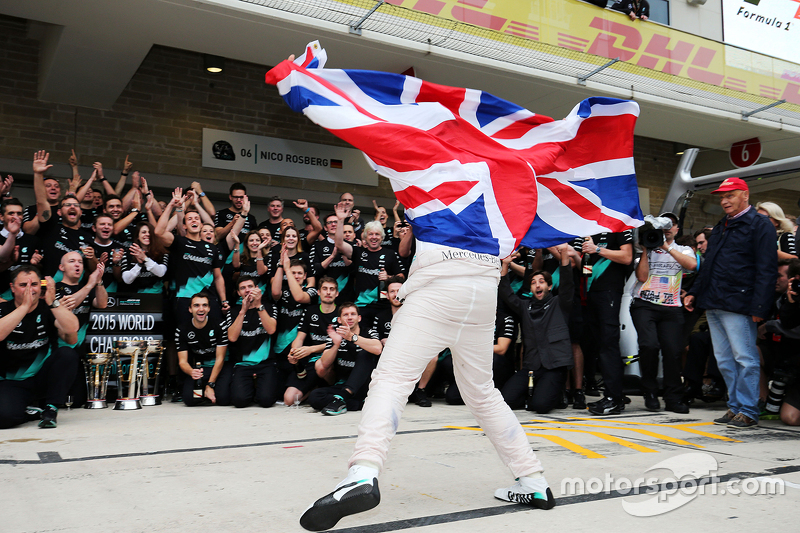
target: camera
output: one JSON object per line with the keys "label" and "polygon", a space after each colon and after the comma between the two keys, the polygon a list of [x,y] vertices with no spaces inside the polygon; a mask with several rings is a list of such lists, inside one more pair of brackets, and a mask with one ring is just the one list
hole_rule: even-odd
{"label": "camera", "polygon": [[665,216],[655,217],[651,215],[644,216],[644,224],[638,229],[639,243],[642,247],[649,249],[657,248],[664,244],[665,238],[663,230],[672,228],[673,223],[672,219]]}
{"label": "camera", "polygon": [[639,244],[645,248],[650,249],[661,247],[665,240],[663,230],[654,228],[650,222],[647,222],[639,228]]}

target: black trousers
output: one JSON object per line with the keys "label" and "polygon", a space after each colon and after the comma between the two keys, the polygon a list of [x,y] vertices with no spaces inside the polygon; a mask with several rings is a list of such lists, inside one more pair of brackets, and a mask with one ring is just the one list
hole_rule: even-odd
{"label": "black trousers", "polygon": [[622,294],[611,291],[589,291],[587,295],[586,313],[583,318],[589,329],[591,340],[590,344],[598,347],[597,355],[604,383],[605,395],[621,401],[623,394],[623,383],[624,367],[619,346],[620,338],[620,331],[619,316]]}
{"label": "black trousers", "polygon": [[[227,406],[231,404],[231,399],[232,365],[226,361],[223,366],[215,381],[216,385],[214,391],[217,406]],[[185,378],[182,391],[183,400],[186,406],[195,406],[203,403],[203,398],[194,398],[193,392],[194,388],[194,380],[189,376],[184,374]],[[212,367],[203,368],[203,376],[202,381],[204,391],[213,369]]]}
{"label": "black trousers", "polygon": [[232,404],[236,407],[247,407],[254,401],[261,407],[271,407],[279,398],[283,391],[278,385],[278,376],[277,367],[273,361],[267,361],[251,366],[238,365],[234,366],[231,385],[231,396]]}
{"label": "black trousers", "polygon": [[[445,393],[445,400],[448,405],[465,405],[461,396],[454,376],[452,355],[450,353],[438,363],[435,378],[439,381],[447,381],[449,385]],[[507,357],[508,354],[504,355],[493,354],[493,380],[495,388],[502,389],[505,384],[513,373],[513,364]],[[514,352],[513,345],[508,352]]]}
{"label": "black trousers", "polygon": [[39,404],[42,399],[41,405],[52,404],[57,406],[64,404],[68,392],[75,378],[79,362],[79,357],[76,351],[68,347],[62,347],[55,350],[45,361],[41,369],[35,376],[21,381],[5,380],[0,381],[0,429],[10,428],[22,424],[28,420],[26,413],[26,406]]}
{"label": "black trousers", "polygon": [[[333,400],[336,395],[342,396],[346,387],[343,385],[332,386],[317,388],[310,393],[307,399],[308,404],[316,410],[320,410],[327,406]],[[360,411],[363,407],[364,401],[366,397],[367,390],[366,388],[356,396],[353,396],[346,400],[346,406],[348,411]]]}
{"label": "black trousers", "polygon": [[506,403],[513,409],[520,409],[525,408],[530,411],[534,411],[540,414],[546,414],[557,406],[562,400],[565,383],[569,368],[565,367],[560,367],[555,369],[549,369],[541,368],[534,376],[534,386],[533,395],[528,399],[528,371],[524,369],[517,371],[506,383],[501,392]]}
{"label": "black trousers", "polygon": [[296,370],[291,372],[286,379],[286,388],[292,387],[296,388],[305,394],[320,385],[327,385],[324,381],[318,377],[314,363],[307,362],[307,359],[303,359],[304,367],[306,371],[306,376],[303,378],[298,378]]}
{"label": "black trousers", "polygon": [[669,402],[679,402],[683,396],[683,388],[681,378],[681,353],[683,349],[683,331],[684,317],[682,308],[657,305],[637,298],[631,306],[631,316],[637,332],[638,340],[642,392],[656,394],[658,389],[657,379],[659,355],[660,350],[663,368],[664,401]]}
{"label": "black trousers", "polygon": [[376,364],[376,356],[360,349],[353,368],[343,383],[328,387],[318,388],[310,393],[307,400],[310,406],[318,410],[323,408],[332,401],[335,395],[341,395],[347,390],[352,391],[351,397],[346,401],[348,410],[355,411],[360,410],[366,397],[371,376]]}
{"label": "black trousers", "polygon": [[685,364],[683,370],[683,375],[686,383],[694,393],[699,393],[703,384],[703,379],[705,375],[712,376],[717,386],[724,390],[726,388],[724,380],[716,364],[716,360],[713,354],[713,347],[711,339],[710,331],[706,330],[691,335],[689,339],[689,347]]}

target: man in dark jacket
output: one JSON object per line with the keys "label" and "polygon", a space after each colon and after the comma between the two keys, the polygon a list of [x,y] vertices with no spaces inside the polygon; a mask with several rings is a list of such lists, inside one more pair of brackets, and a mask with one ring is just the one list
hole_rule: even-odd
{"label": "man in dark jacket", "polygon": [[534,387],[532,395],[528,402],[527,409],[542,414],[547,413],[560,403],[568,371],[573,365],[573,357],[568,325],[574,291],[570,260],[571,255],[580,260],[579,254],[567,243],[558,247],[561,257],[559,297],[551,295],[552,278],[549,272],[537,271],[532,274],[530,287],[533,298],[520,298],[513,292],[507,274],[513,255],[503,260],[502,277],[499,287],[500,297],[520,319],[524,348],[522,367],[506,383],[502,390],[503,397],[512,409],[523,408],[528,387],[529,372],[533,372]]}
{"label": "man in dark jacket", "polygon": [[695,307],[706,309],[716,361],[729,391],[728,412],[713,422],[736,428],[758,426],[759,410],[758,406],[759,392],[760,360],[756,346],[757,322],[767,317],[772,305],[773,293],[777,277],[777,241],[774,227],[767,217],[758,214],[749,203],[749,188],[741,178],[728,178],[712,194],[719,194],[722,208],[727,215],[713,228],[702,268],[683,304],[691,312]]}

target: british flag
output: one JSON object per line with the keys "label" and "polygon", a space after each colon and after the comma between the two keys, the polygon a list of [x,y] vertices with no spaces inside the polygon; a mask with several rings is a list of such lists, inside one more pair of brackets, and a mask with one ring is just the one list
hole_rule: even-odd
{"label": "british flag", "polygon": [[290,107],[362,151],[373,169],[389,179],[418,240],[504,257],[520,245],[538,249],[566,242],[575,237],[621,231],[642,225],[633,160],[633,132],[639,109],[635,102],[609,98],[590,98],[580,102],[564,120],[556,121],[479,90],[441,86],[408,76],[381,72],[325,69],[325,50],[316,41],[309,44],[304,55],[293,62],[284,61],[266,73],[266,83],[275,85]]}

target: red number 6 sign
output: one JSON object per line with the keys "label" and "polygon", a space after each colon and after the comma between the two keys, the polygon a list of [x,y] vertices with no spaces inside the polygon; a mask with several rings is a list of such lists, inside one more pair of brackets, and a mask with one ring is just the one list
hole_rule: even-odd
{"label": "red number 6 sign", "polygon": [[762,149],[760,141],[757,137],[741,141],[732,144],[729,153],[730,160],[733,165],[738,168],[749,167],[757,162],[761,155]]}

